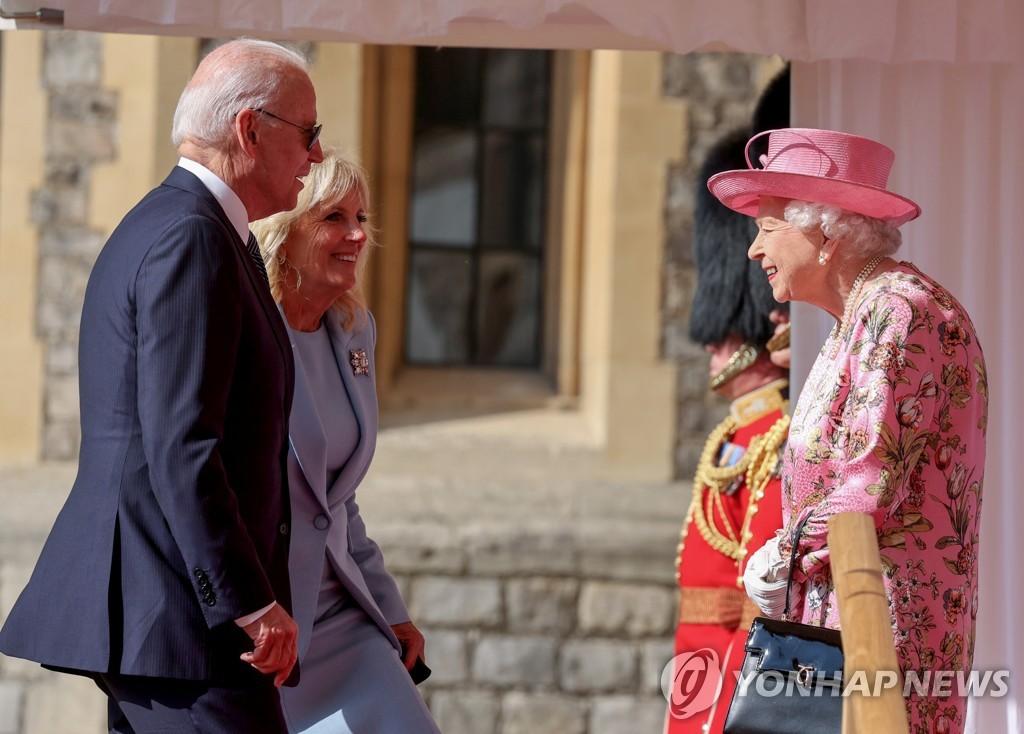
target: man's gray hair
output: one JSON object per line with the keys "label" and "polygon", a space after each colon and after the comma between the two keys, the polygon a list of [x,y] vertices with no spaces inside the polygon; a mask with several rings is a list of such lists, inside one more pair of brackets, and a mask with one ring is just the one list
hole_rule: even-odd
{"label": "man's gray hair", "polygon": [[250,108],[273,108],[296,71],[307,72],[309,63],[301,55],[276,43],[255,39],[239,39],[217,47],[203,59],[181,95],[174,115],[171,139],[176,148],[187,139],[202,148],[219,148],[225,145],[232,135],[233,118],[240,111]]}

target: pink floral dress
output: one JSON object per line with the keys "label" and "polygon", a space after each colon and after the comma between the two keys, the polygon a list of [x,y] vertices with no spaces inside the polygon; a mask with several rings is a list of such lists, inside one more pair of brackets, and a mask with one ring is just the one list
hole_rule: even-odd
{"label": "pink floral dress", "polygon": [[[840,624],[827,543],[827,519],[834,514],[851,510],[871,514],[875,520],[898,657],[905,676],[913,670],[921,680],[925,671],[969,671],[972,664],[977,610],[979,523],[983,481],[988,394],[984,358],[969,316],[951,294],[907,262],[867,283],[856,302],[847,335],[831,335],[813,366],[793,416],[783,475],[784,558],[788,556],[796,523],[813,511],[800,540],[801,561],[794,577],[795,620],[838,629]],[[954,687],[949,697],[921,696],[912,691],[907,701],[911,734],[963,731],[967,703]]]}

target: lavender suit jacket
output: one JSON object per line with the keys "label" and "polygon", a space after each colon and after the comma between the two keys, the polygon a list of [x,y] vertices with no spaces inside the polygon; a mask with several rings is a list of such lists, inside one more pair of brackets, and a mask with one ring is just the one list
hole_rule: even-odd
{"label": "lavender suit jacket", "polygon": [[[373,317],[368,313],[362,326],[349,331],[342,326],[340,313],[332,308],[324,318],[338,367],[348,395],[335,396],[337,400],[350,400],[358,424],[359,438],[355,451],[331,486],[327,486],[326,439],[316,406],[324,407],[324,397],[316,403],[300,361],[296,365],[296,386],[289,426],[291,449],[287,458],[293,525],[289,563],[293,603],[293,615],[300,628],[299,657],[300,662],[309,646],[320,587],[325,553],[348,592],[378,626],[395,647],[400,646],[389,626],[411,619],[394,581],[385,569],[381,550],[368,536],[355,498],[356,489],[368,470],[375,449],[378,426],[374,355],[376,332]],[[370,374],[357,374],[351,362],[354,353],[366,355]]]}

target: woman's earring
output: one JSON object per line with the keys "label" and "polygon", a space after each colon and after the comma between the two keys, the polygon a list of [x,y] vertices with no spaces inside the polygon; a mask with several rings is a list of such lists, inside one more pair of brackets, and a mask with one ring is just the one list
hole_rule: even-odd
{"label": "woman's earring", "polygon": [[828,259],[826,255],[824,253],[820,253],[818,257],[818,264],[823,266],[827,264]]}

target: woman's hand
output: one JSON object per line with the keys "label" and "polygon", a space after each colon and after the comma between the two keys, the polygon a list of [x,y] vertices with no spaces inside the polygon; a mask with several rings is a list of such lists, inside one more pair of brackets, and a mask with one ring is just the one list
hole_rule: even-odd
{"label": "woman's hand", "polygon": [[779,549],[780,534],[778,534],[751,555],[743,574],[744,587],[749,598],[760,608],[764,615],[776,619],[781,618],[786,611],[785,606],[789,570],[782,558]]}
{"label": "woman's hand", "polygon": [[390,626],[401,645],[403,653],[403,665],[410,671],[418,658],[425,658],[425,641],[423,636],[412,622],[408,621]]}

